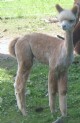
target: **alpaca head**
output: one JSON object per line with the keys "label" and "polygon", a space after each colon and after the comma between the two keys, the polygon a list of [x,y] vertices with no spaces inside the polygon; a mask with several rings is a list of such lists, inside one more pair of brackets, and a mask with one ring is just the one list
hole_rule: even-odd
{"label": "alpaca head", "polygon": [[76,23],[76,21],[78,14],[78,6],[74,6],[71,10],[66,10],[61,7],[60,7],[57,3],[56,8],[59,13],[58,19],[59,19],[61,27],[62,27],[62,29],[66,31],[73,30],[74,27]]}

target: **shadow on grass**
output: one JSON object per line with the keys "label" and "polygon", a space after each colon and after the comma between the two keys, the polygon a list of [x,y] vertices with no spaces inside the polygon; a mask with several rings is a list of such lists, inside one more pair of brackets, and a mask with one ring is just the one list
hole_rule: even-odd
{"label": "shadow on grass", "polygon": [[0,69],[4,69],[10,74],[14,74],[15,76],[17,66],[17,62],[15,58],[13,58],[8,54],[4,54],[0,53]]}

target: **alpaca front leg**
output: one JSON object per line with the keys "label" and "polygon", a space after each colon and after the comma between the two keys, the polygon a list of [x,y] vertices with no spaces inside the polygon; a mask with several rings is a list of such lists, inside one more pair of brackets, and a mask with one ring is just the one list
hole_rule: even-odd
{"label": "alpaca front leg", "polygon": [[49,96],[49,104],[51,113],[54,113],[55,111],[55,106],[56,94],[53,94],[53,93],[50,88],[51,88],[50,85],[48,90]]}
{"label": "alpaca front leg", "polygon": [[60,109],[62,116],[60,117],[55,121],[52,123],[61,123],[66,122],[64,121],[68,119],[66,119],[67,113],[67,95],[66,97],[67,89],[67,73],[62,73],[60,76],[59,74],[60,78],[58,82],[58,86],[59,98],[59,103]]}
{"label": "alpaca front leg", "polygon": [[59,80],[58,84],[59,98],[60,112],[61,110],[62,117],[68,116],[67,115],[67,73],[63,73],[60,77],[60,82]]}
{"label": "alpaca front leg", "polygon": [[59,98],[60,110],[63,117],[67,116],[67,98],[66,93],[65,95],[63,91],[62,94],[59,94]]}
{"label": "alpaca front leg", "polygon": [[54,113],[55,111],[55,103],[57,90],[57,84],[55,80],[55,77],[53,73],[55,72],[51,71],[49,72],[48,83],[48,88],[49,100],[49,104],[51,113]]}

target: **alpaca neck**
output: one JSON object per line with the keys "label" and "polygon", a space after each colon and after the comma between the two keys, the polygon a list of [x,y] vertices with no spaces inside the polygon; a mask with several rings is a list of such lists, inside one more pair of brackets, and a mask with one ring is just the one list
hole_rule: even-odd
{"label": "alpaca neck", "polygon": [[69,62],[72,62],[73,56],[73,31],[66,31],[65,36],[65,45],[67,60],[68,58]]}

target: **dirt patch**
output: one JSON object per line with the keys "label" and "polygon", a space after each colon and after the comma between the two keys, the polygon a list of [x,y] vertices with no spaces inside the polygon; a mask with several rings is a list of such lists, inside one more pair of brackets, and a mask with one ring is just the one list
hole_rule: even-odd
{"label": "dirt patch", "polygon": [[5,54],[9,54],[8,48],[9,44],[12,39],[7,37],[8,38],[1,38],[0,41],[0,53]]}

